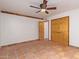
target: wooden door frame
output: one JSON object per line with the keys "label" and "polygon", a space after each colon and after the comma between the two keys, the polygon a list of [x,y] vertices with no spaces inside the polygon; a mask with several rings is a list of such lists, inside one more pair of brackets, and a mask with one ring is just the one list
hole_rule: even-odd
{"label": "wooden door frame", "polygon": [[60,18],[62,18],[67,17],[68,19],[68,47],[69,45],[69,29],[70,31],[69,26],[69,16],[66,16],[58,18],[56,18],[52,20],[51,18],[51,41],[52,39],[52,21],[59,19],[60,21]]}
{"label": "wooden door frame", "polygon": [[[38,21],[40,22],[44,22],[42,23],[48,22],[48,41],[49,39],[49,20],[47,21]],[[39,27],[40,27],[40,26],[39,25]],[[44,30],[45,30],[45,29],[44,28]],[[45,39],[45,38],[44,37],[44,39]]]}

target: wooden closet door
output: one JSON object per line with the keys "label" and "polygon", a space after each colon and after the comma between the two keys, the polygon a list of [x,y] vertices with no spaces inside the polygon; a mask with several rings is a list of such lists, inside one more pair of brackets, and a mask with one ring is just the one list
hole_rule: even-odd
{"label": "wooden closet door", "polygon": [[70,45],[69,44],[69,17],[65,17],[61,18],[55,19],[51,21],[51,40],[55,43],[60,44],[66,46]]}
{"label": "wooden closet door", "polygon": [[44,40],[44,23],[45,22],[41,21],[39,23],[39,38],[40,40]]}

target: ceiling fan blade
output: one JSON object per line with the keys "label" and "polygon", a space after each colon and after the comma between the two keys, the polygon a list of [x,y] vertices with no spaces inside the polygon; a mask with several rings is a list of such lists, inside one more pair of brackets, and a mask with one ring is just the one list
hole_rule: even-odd
{"label": "ceiling fan blade", "polygon": [[57,8],[55,7],[49,7],[51,8],[47,8],[47,10],[55,10]]}
{"label": "ceiling fan blade", "polygon": [[41,9],[39,7],[33,6],[31,5],[30,7],[38,9]]}
{"label": "ceiling fan blade", "polygon": [[49,12],[47,11],[44,12],[47,14],[49,14]]}
{"label": "ceiling fan blade", "polygon": [[35,12],[37,13],[41,12],[39,11]]}

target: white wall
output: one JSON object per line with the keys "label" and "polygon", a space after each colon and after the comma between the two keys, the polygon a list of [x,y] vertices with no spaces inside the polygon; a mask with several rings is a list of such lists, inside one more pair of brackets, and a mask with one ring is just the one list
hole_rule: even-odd
{"label": "white wall", "polygon": [[[69,34],[70,38],[69,36],[69,44],[73,46],[79,47],[79,9],[75,9],[77,10],[73,10],[66,12],[61,13],[56,15],[52,15],[52,16],[48,18],[49,20],[62,17],[67,16],[69,16],[69,25],[70,23],[69,28],[70,26]],[[51,33],[51,32],[50,31],[50,33]]]}
{"label": "white wall", "polygon": [[27,41],[34,40],[38,39],[38,21],[35,20],[35,19],[23,17],[18,16],[14,15],[6,14],[0,13],[0,46],[5,45],[17,43]]}
{"label": "white wall", "polygon": [[49,26],[48,28],[48,22],[44,22],[44,38],[48,39],[49,37],[48,38],[49,34],[48,36],[48,30]]}

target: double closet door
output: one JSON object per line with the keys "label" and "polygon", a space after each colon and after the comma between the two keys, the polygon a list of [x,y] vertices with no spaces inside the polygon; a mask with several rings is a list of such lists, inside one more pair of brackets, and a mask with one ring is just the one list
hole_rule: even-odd
{"label": "double closet door", "polygon": [[68,17],[64,17],[52,20],[51,23],[51,38],[52,42],[62,45],[67,46],[69,45],[69,17],[67,16]]}

